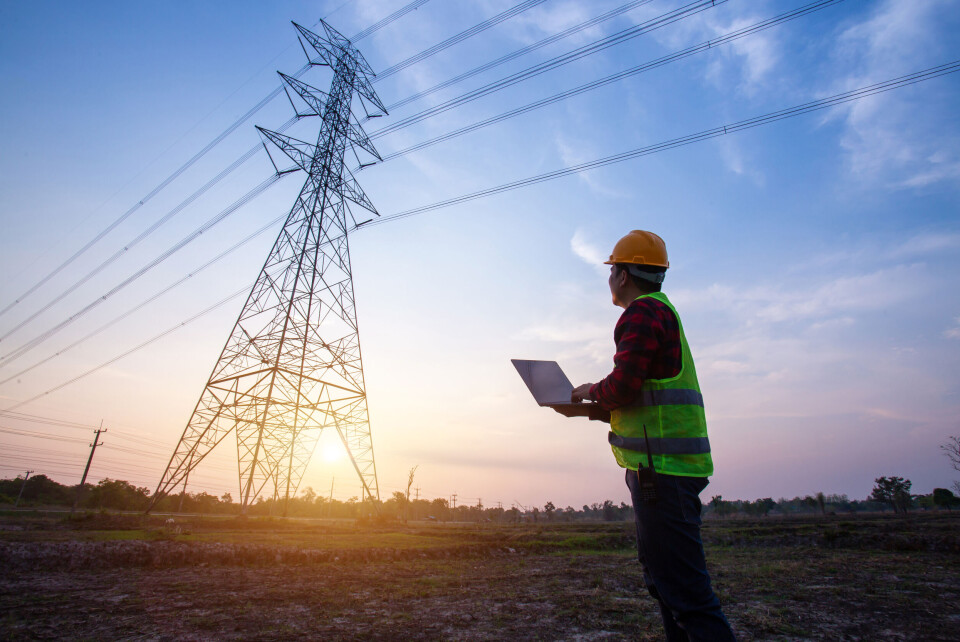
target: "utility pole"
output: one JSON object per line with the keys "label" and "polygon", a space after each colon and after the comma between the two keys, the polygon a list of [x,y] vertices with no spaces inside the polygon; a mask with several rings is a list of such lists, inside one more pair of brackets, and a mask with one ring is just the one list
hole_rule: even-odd
{"label": "utility pole", "polygon": [[90,444],[91,448],[90,454],[78,489],[74,504],[71,509],[71,513],[75,511],[80,501],[84,488],[85,483],[93,457],[95,450],[98,445],[102,445],[99,441],[100,434],[108,431],[102,428],[102,420],[101,422],[101,427],[95,431],[95,438],[94,443]]}
{"label": "utility pole", "polygon": [[451,497],[452,501],[452,506],[454,510],[456,509],[456,505],[457,495],[455,492]]}
{"label": "utility pole", "polygon": [[415,500],[418,501],[419,501],[419,496],[421,488],[419,487],[415,487]]}
{"label": "utility pole", "polygon": [[28,470],[25,475],[18,497],[15,503],[15,508],[17,508],[19,504],[21,498],[28,478],[34,471]]}
{"label": "utility pole", "polygon": [[[277,176],[302,169],[307,176],[210,375],[155,492],[148,512],[231,433],[237,440],[241,513],[260,495],[282,497],[286,500],[295,495],[323,430],[332,430],[340,438],[362,485],[362,500],[379,512],[379,495],[361,354],[348,234],[379,215],[347,166],[359,151],[367,159],[382,160],[353,111],[372,117],[387,114],[372,86],[374,72],[352,43],[322,20],[322,36],[295,24],[305,54],[309,45],[308,65],[328,66],[334,73],[328,93],[290,76],[279,74],[297,118],[314,117],[321,122],[315,145],[258,127],[262,140],[288,156],[294,167],[279,168],[268,149]],[[356,219],[350,203],[371,212],[367,220]]]}

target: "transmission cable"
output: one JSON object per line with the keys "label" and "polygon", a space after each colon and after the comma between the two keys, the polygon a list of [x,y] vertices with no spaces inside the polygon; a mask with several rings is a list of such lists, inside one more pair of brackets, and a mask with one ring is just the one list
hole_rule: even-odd
{"label": "transmission cable", "polygon": [[[408,4],[374,24],[359,32],[353,36],[348,40],[355,42],[368,36],[406,14],[417,9],[428,2],[430,0],[416,0]],[[343,5],[327,16],[328,17],[340,9]]]}
{"label": "transmission cable", "polygon": [[[67,259],[6,306],[0,312],[0,317],[28,297],[71,264],[168,186],[238,128],[284,91],[284,85],[281,84],[219,134],[198,152],[150,191]],[[423,5],[427,0],[415,0],[402,9],[382,20],[374,28],[370,27],[353,37],[354,41],[361,39],[392,22],[406,13]],[[291,76],[299,78],[310,69],[314,61],[307,63]]]}
{"label": "transmission cable", "polygon": [[434,55],[512,17],[521,13],[534,6],[541,4],[547,0],[527,0],[496,15],[425,50],[381,71],[372,81],[376,82],[392,75],[408,67]]}
{"label": "transmission cable", "polygon": [[207,231],[224,220],[239,209],[268,189],[288,174],[277,173],[270,176],[233,203],[205,222],[192,232],[159,255],[139,270],[68,318],[24,344],[12,352],[0,357],[0,365],[6,365],[25,354],[95,308],[108,299],[128,286],[195,240]]}
{"label": "transmission cable", "polygon": [[714,128],[569,167],[515,181],[382,217],[363,225],[364,229],[391,221],[458,204],[604,166],[756,127],[882,93],[956,72],[960,69],[960,59],[921,71],[839,94],[826,98]]}
{"label": "transmission cable", "polygon": [[819,0],[810,4],[681,50],[634,67],[533,102],[400,150],[382,156],[382,163],[401,156],[509,119],[623,79],[717,47],[727,43],[770,28],[846,0]]}
{"label": "transmission cable", "polygon": [[648,4],[654,0],[635,0],[587,21],[574,26],[484,64],[450,79],[387,106],[387,112],[395,109],[488,70],[574,34],[643,5]]}
{"label": "transmission cable", "polygon": [[[227,167],[146,229],[132,239],[123,244],[121,248],[100,263],[32,314],[10,329],[0,337],[0,342],[6,339],[68,296],[146,239],[234,171],[255,155],[263,148],[260,144],[248,150]],[[295,115],[280,127],[279,131],[284,131],[300,120]]]}
{"label": "transmission cable", "polygon": [[60,349],[55,353],[12,375],[0,381],[0,386],[35,369],[83,343],[106,330],[174,289],[221,260],[273,227],[284,219],[288,214],[284,213],[208,261],[178,280],[152,295],[135,306],[72,343]]}
{"label": "transmission cable", "polygon": [[250,291],[251,284],[248,284],[200,312],[185,320],[167,329],[159,334],[91,369],[39,394],[3,409],[8,412],[20,407],[78,381],[155,342],[226,304],[233,299]]}
{"label": "transmission cable", "polygon": [[369,134],[369,139],[376,139],[410,126],[428,118],[488,95],[606,49],[662,27],[707,10],[728,0],[699,0],[690,4],[604,38],[523,70],[457,97],[386,126]]}
{"label": "transmission cable", "polygon": [[88,430],[96,430],[98,426],[90,424],[86,424],[56,419],[25,413],[18,413],[0,409],[0,417],[22,421],[79,429]]}

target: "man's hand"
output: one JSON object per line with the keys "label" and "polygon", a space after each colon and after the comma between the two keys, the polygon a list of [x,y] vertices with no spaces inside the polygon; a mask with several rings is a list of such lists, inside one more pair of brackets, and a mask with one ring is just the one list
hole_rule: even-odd
{"label": "man's hand", "polygon": [[592,383],[586,383],[574,388],[571,395],[571,402],[591,401],[590,390],[594,384]]}
{"label": "man's hand", "polygon": [[576,406],[551,406],[555,411],[567,417],[589,417],[590,411],[590,404],[583,404]]}
{"label": "man's hand", "polygon": [[601,408],[595,403],[582,403],[582,404],[571,406],[550,406],[557,412],[567,417],[586,417],[592,420],[610,423],[610,412]]}

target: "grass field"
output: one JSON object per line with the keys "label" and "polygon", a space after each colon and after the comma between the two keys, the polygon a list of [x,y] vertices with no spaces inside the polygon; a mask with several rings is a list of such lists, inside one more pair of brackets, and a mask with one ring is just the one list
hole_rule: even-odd
{"label": "grass field", "polygon": [[[634,550],[632,523],[601,523],[497,525],[413,523],[366,527],[349,522],[211,517],[178,518],[172,526],[164,518],[129,515],[83,515],[71,520],[39,513],[0,514],[0,638],[200,640],[241,639],[476,639],[662,640],[658,611],[644,590]],[[712,520],[703,526],[708,562],[723,607],[741,640],[960,640],[960,513],[938,512],[899,517],[889,515]]]}

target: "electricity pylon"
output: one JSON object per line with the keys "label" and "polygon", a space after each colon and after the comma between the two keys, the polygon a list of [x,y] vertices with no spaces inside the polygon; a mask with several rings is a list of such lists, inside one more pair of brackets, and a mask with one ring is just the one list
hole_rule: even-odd
{"label": "electricity pylon", "polygon": [[236,430],[241,504],[243,511],[271,483],[273,496],[286,499],[296,492],[323,429],[336,430],[363,484],[364,498],[378,507],[379,495],[364,382],[347,232],[349,217],[357,226],[346,200],[378,214],[345,165],[344,156],[349,145],[356,156],[358,147],[377,160],[381,158],[360,126],[351,119],[351,100],[356,92],[367,117],[387,114],[370,83],[375,73],[348,40],[323,22],[324,37],[293,24],[318,56],[309,63],[333,68],[331,90],[327,94],[294,78],[279,74],[298,117],[319,116],[322,122],[316,146],[258,127],[260,135],[288,156],[297,167],[276,172],[304,170],[308,175],[212,372],[153,497],[150,508],[171,491],[229,434]]}

